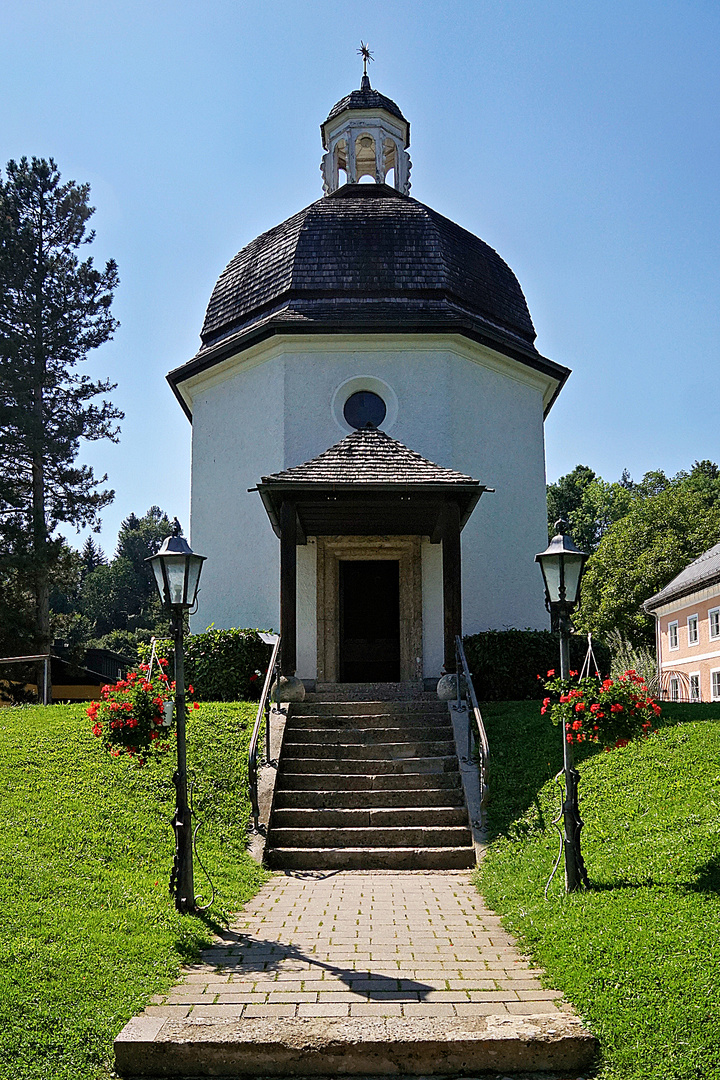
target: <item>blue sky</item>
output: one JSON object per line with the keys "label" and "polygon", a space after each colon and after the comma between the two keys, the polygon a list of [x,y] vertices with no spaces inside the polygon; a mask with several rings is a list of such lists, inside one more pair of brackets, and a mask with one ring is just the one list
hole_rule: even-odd
{"label": "blue sky", "polygon": [[720,217],[718,213],[720,5],[712,0],[465,0],[349,3],[342,0],[189,3],[69,0],[5,0],[0,48],[0,164],[23,155],[54,156],[64,177],[91,183],[97,260],[115,257],[122,278],[114,309],[122,324],[114,340],[93,355],[85,370],[118,382],[114,400],[126,413],[120,444],[84,446],[83,458],[108,477],[117,499],[104,513],[101,543],[112,554],[120,520],[155,503],[188,521],[190,430],[163,377],[194,354],[211,287],[229,259],[252,238],[321,196],[319,124],[336,100],[360,84],[361,65],[355,51],[362,37],[373,48],[372,84],[397,101],[412,125],[412,195],[473,231],[498,250],[518,275],[536,325],[539,351],[574,370],[547,423],[547,472],[551,481],[580,462],[615,480],[626,466],[636,478],[656,467],[672,473],[700,458],[718,459]]}

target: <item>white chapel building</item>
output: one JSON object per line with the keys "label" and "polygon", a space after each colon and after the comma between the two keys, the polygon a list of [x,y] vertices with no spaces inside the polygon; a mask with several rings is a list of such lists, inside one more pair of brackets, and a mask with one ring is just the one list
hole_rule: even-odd
{"label": "white chapel building", "polygon": [[542,585],[533,556],[547,545],[543,421],[570,372],[537,352],[534,329],[519,282],[503,259],[483,241],[410,196],[410,126],[395,102],[375,91],[365,75],[360,88],[339,101],[321,126],[323,197],[243,248],[223,271],[210,298],[197,355],[167,377],[192,426],[191,536],[193,548],[207,556],[194,626],[279,628],[284,673],[312,683],[437,680],[443,670],[454,670],[454,636],[492,628],[547,626]]}

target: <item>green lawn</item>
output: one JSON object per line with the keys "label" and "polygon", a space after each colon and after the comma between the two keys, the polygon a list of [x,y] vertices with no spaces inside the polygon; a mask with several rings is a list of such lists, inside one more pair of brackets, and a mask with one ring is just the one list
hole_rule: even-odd
{"label": "green lawn", "polygon": [[[188,741],[189,769],[199,777],[195,808],[205,823],[198,836],[199,853],[217,885],[218,900],[205,920],[176,914],[167,890],[174,842],[168,823],[174,810],[173,761],[140,769],[110,758],[93,735],[82,705],[0,709],[0,1050],[0,1077],[15,1080],[96,1080],[110,1076],[113,1039],[128,1019],[143,1007],[151,995],[172,985],[182,963],[195,958],[218,924],[255,892],[267,875],[244,853],[249,807],[245,796],[247,744],[256,706],[245,704],[205,704],[191,714]],[[196,865],[196,892],[208,894],[203,874]]]}
{"label": "green lawn", "polygon": [[[559,872],[546,902],[542,893],[557,851],[555,774],[561,763],[560,735],[532,703],[492,703],[483,707],[493,752],[490,824],[495,839],[482,870],[482,891],[599,1036],[604,1054],[598,1075],[609,1080],[720,1080],[720,706],[671,706],[659,735],[610,754],[590,752],[580,766],[584,852],[593,889],[573,897],[563,897]],[[9,1080],[108,1080],[113,1037],[153,994],[172,985],[182,962],[194,958],[212,933],[213,922],[177,915],[166,890],[172,855],[172,761],[139,770],[109,758],[91,733],[82,706],[0,710],[0,867],[0,1079]],[[206,704],[191,714],[189,745],[191,766],[202,780],[196,807],[206,823],[199,836],[200,851],[220,895],[211,915],[219,923],[255,891],[266,876],[246,854],[246,750],[254,706]],[[196,867],[198,892],[206,885]]]}
{"label": "green lawn", "polygon": [[560,731],[540,715],[537,703],[488,703],[482,707],[492,749],[490,828],[494,840],[480,872],[481,891],[548,974],[549,983],[564,991],[601,1041],[602,1056],[597,1075],[607,1080],[720,1080],[720,705],[665,705],[662,730],[648,739],[608,753],[589,748],[579,766],[583,849],[592,889],[566,898],[561,866],[545,901],[543,893],[560,844],[552,820],[558,813],[558,790],[551,779],[561,766],[562,750]]}

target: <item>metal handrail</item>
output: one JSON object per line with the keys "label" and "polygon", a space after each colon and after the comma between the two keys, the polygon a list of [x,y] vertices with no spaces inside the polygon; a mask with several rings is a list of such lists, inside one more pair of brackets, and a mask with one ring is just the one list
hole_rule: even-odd
{"label": "metal handrail", "polygon": [[258,746],[263,715],[265,715],[265,751],[266,761],[269,760],[270,748],[270,708],[269,693],[274,674],[278,695],[279,693],[279,654],[281,641],[279,635],[275,642],[267,671],[251,738],[248,756],[248,775],[250,798],[255,832],[259,830],[258,771],[257,762]]}
{"label": "metal handrail", "polygon": [[[45,706],[50,704],[49,683],[49,667],[51,659],[51,653],[43,654],[0,658],[0,663],[11,664],[29,662],[43,661],[43,677],[42,702]],[[40,696],[40,688],[38,684],[38,696]]]}
{"label": "metal handrail", "polygon": [[[455,642],[456,660],[457,699],[459,705],[462,697],[461,674],[465,681],[466,695],[469,700],[468,715],[468,760],[471,760],[473,738],[477,744],[479,753],[479,774],[481,798],[481,810],[485,809],[489,795],[488,770],[490,755],[490,747],[469,668],[460,636],[456,636]],[[474,726],[471,720],[471,715],[474,720]]]}

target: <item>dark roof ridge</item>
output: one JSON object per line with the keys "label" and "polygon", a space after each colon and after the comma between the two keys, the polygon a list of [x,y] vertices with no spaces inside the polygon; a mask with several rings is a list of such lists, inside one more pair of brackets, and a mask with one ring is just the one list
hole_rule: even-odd
{"label": "dark roof ridge", "polygon": [[417,202],[413,197],[385,183],[348,182],[309,205],[314,206],[317,202],[321,202],[351,197],[392,197]]}

